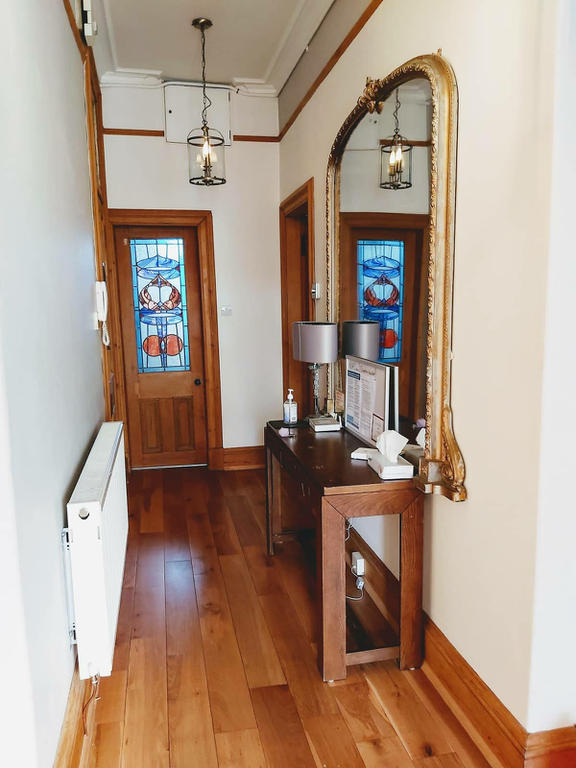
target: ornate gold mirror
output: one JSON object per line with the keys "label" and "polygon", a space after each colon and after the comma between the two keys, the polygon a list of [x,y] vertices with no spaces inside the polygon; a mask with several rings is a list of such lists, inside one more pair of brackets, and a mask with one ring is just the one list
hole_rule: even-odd
{"label": "ornate gold mirror", "polygon": [[[425,423],[425,446],[416,483],[425,493],[439,493],[456,502],[466,499],[464,462],[453,432],[451,401],[451,352],[457,114],[457,88],[453,70],[440,53],[412,59],[381,80],[368,80],[364,92],[338,132],[330,153],[327,177],[327,314],[331,322],[366,318],[380,322],[380,360],[398,365],[400,412],[405,434]],[[337,362],[328,370],[327,395],[334,399],[341,387],[341,368]]]}

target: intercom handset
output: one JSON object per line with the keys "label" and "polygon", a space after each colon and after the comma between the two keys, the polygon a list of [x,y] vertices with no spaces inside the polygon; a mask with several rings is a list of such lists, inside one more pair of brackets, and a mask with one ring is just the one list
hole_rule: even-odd
{"label": "intercom handset", "polygon": [[95,286],[96,320],[102,323],[101,329],[102,333],[102,343],[106,346],[110,346],[110,339],[107,326],[108,306],[108,295],[106,281],[96,281]]}

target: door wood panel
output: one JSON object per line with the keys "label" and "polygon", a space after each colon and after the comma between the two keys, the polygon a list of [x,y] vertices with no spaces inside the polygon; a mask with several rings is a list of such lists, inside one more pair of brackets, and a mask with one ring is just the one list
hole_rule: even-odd
{"label": "door wood panel", "polygon": [[[132,467],[176,466],[207,463],[206,393],[203,348],[202,302],[196,227],[158,227],[131,226],[114,228],[117,257],[127,400],[128,424]],[[134,285],[133,278],[131,245],[143,240],[181,240],[183,244],[184,281],[179,270],[179,295],[174,298],[172,286],[160,271],[155,275],[156,266],[151,266],[146,273],[148,296],[143,295],[141,284]],[[166,307],[171,308],[175,301],[182,318],[175,322],[173,316],[162,325]],[[140,326],[142,353],[141,364],[144,368],[139,368],[137,322]],[[166,369],[145,371],[145,366],[166,364]],[[186,367],[185,349],[187,343],[189,363]],[[157,250],[160,256],[164,253],[161,243]],[[174,365],[187,370],[169,370]],[[143,314],[148,323],[143,325]]]}

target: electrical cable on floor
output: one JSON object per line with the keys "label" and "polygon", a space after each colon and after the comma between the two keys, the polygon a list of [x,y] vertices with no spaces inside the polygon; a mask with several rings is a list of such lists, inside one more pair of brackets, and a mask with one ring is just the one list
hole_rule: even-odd
{"label": "electrical cable on floor", "polygon": [[83,706],[82,711],[82,715],[83,729],[84,735],[88,735],[87,734],[86,711],[91,702],[94,700],[98,701],[99,699],[98,695],[100,682],[100,675],[98,674],[92,677],[92,691],[90,696]]}
{"label": "electrical cable on floor", "polygon": [[343,540],[347,541],[350,539],[351,531],[351,522],[348,520],[346,520],[345,525],[345,539]]}

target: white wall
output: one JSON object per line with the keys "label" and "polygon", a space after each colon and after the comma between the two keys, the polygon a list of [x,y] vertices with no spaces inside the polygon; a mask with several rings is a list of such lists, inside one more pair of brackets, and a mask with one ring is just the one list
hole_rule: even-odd
{"label": "white wall", "polygon": [[[383,76],[412,57],[441,48],[457,74],[460,104],[452,386],[456,433],[466,462],[469,501],[456,505],[441,498],[429,499],[426,512],[425,609],[487,684],[525,726],[528,720],[536,533],[543,346],[543,289],[545,285],[548,219],[548,175],[543,161],[533,149],[549,140],[551,99],[550,81],[553,38],[548,21],[556,5],[535,0],[512,0],[505,4],[492,0],[477,5],[453,0],[385,0],[316,92],[281,143],[281,197],[285,197],[313,174],[315,178],[317,276],[324,279],[324,183],[328,153],[338,129],[363,90],[366,76]],[[375,527],[363,532],[373,549],[384,551],[381,530]],[[389,36],[386,30],[404,27],[410,17],[409,34]],[[529,724],[534,728],[545,727],[545,718],[535,717]],[[569,724],[567,711],[558,713],[557,724]],[[497,129],[498,141],[489,141]]]}
{"label": "white wall", "polygon": [[573,419],[572,415],[576,374],[576,345],[573,339],[574,315],[574,298],[576,294],[576,263],[574,259],[574,206],[573,181],[576,174],[576,146],[574,142],[574,126],[576,122],[576,95],[574,88],[576,73],[576,4],[571,0],[562,0],[558,17],[558,38],[554,92],[556,103],[552,152],[552,208],[546,303],[546,351],[544,356],[538,535],[530,699],[528,730],[556,728],[576,721],[576,664],[573,657],[576,644],[576,559],[574,552],[576,537],[576,508],[572,496]]}
{"label": "white wall", "polygon": [[[116,208],[211,210],[213,215],[216,281],[218,308],[224,447],[259,445],[263,444],[263,425],[267,419],[281,417],[282,402],[281,361],[281,316],[278,225],[279,187],[278,143],[235,142],[226,152],[226,184],[215,189],[189,185],[186,146],[167,142],[161,137],[143,137],[106,135],[106,163],[109,207]],[[122,99],[116,86],[103,86],[104,122],[106,127],[155,128],[162,125],[162,102],[160,89],[122,88]],[[232,94],[233,134],[254,134],[253,109],[261,116],[260,133],[273,133],[278,124],[275,100]],[[132,102],[138,111],[139,126],[120,125],[118,120],[127,120]],[[222,316],[220,307],[232,306],[232,316]]]}
{"label": "white wall", "polygon": [[[8,562],[2,556],[2,590],[14,590],[11,615],[2,615],[0,658],[12,653],[15,639],[24,644],[11,656],[13,677],[21,675],[22,693],[31,690],[30,709],[15,706],[7,723],[12,735],[2,739],[2,760],[8,765],[48,768],[53,762],[75,660],[69,644],[60,538],[69,491],[103,412],[99,337],[91,327],[93,268],[92,227],[86,143],[82,65],[62,4],[46,0],[23,0],[5,5],[3,17],[5,71],[2,80],[1,162],[2,276],[0,283],[0,309],[1,359],[7,415],[0,404],[0,442],[10,452],[12,493],[1,510],[18,543]],[[16,745],[24,750],[12,761],[6,759],[5,748],[23,731],[27,734]],[[8,701],[19,692],[4,691]]]}

